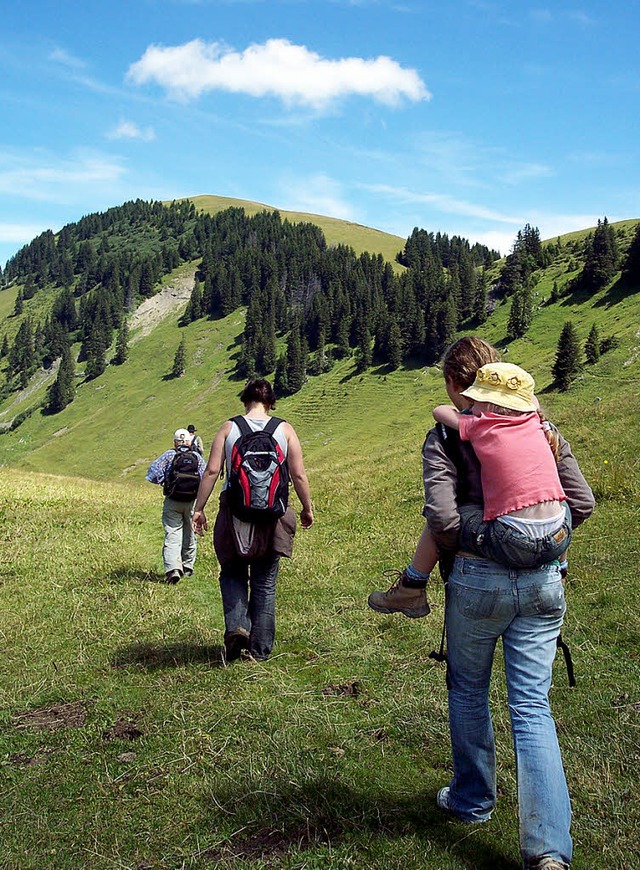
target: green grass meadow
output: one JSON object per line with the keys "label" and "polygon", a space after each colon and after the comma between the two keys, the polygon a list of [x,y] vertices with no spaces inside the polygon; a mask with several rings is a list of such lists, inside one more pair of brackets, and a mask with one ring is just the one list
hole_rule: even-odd
{"label": "green grass meadow", "polygon": [[[435,808],[435,793],[452,775],[444,667],[429,657],[442,631],[443,589],[437,578],[430,585],[433,614],[419,621],[373,613],[365,603],[370,591],[391,584],[383,572],[406,565],[422,527],[421,445],[433,405],[445,399],[441,374],[435,367],[354,374],[353,360],[343,360],[275,409],[295,426],[302,440],[317,518],[312,529],[298,532],[293,560],[283,560],[279,581],[277,643],[270,661],[225,664],[221,656],[223,618],[210,533],[200,544],[195,577],[170,587],[162,582],[161,491],[143,480],[149,461],[171,445],[173,429],[194,422],[207,445],[223,419],[241,410],[233,372],[243,318],[238,311],[224,320],[178,326],[176,314],[131,346],[129,361],[79,386],[76,400],[55,418],[36,411],[15,430],[0,435],[0,864],[1,870],[176,870],[182,868],[426,868],[430,870],[519,870],[515,772],[501,658],[496,659],[492,698],[499,764],[499,804],[490,824],[474,827],[447,818]],[[578,684],[570,689],[562,656],[557,657],[551,694],[574,810],[575,870],[639,867],[640,829],[640,599],[639,568],[640,470],[637,397],[640,386],[640,298],[612,290],[587,300],[566,299],[539,308],[528,336],[510,344],[506,358],[532,370],[543,407],[569,440],[598,501],[594,517],[574,534],[567,587],[568,613],[563,635],[572,651]],[[603,335],[616,334],[620,345],[589,367],[566,395],[549,391],[557,335],[570,318],[584,341],[594,321]],[[498,306],[481,335],[504,348],[508,306]],[[168,376],[181,334],[187,334],[187,373],[181,379]],[[536,289],[542,298],[549,294],[554,277],[547,273]]]}

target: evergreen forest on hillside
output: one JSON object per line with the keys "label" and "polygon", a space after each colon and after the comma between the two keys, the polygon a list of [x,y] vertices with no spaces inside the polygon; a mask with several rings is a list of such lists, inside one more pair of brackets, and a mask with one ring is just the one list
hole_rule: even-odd
{"label": "evergreen forest on hillside", "polygon": [[[75,362],[83,363],[86,381],[99,377],[108,365],[126,363],[128,336],[127,317],[140,302],[158,292],[161,280],[184,262],[197,265],[195,283],[181,323],[224,316],[246,306],[246,319],[236,365],[238,378],[273,374],[278,395],[298,392],[308,376],[329,371],[334,360],[353,355],[358,372],[376,364],[395,369],[404,364],[433,364],[460,328],[476,328],[499,301],[510,299],[508,339],[522,337],[529,329],[536,306],[568,294],[598,292],[622,268],[621,282],[631,288],[640,283],[640,224],[631,240],[604,220],[583,240],[542,244],[538,230],[528,225],[519,233],[511,253],[500,266],[497,252],[455,236],[415,229],[398,255],[399,270],[379,254],[357,253],[347,245],[328,246],[320,228],[310,223],[291,223],[272,210],[248,217],[242,208],[229,208],[214,214],[199,213],[187,200],[165,204],[140,200],[81,218],[54,235],[50,230],[40,235],[8,261],[0,280],[2,286],[18,285],[14,310],[15,332],[5,331],[0,351],[5,373],[2,397],[27,386],[36,369],[60,362],[56,379],[49,389],[44,410],[53,414],[63,409],[75,397]],[[555,285],[548,300],[540,299],[535,290],[540,270],[567,256],[571,279]],[[25,303],[37,295],[53,292],[53,300],[39,319],[25,311]],[[571,367],[557,376],[557,384],[565,390],[577,373]],[[608,349],[607,341],[591,336],[598,352]],[[175,377],[185,370],[174,361]]]}

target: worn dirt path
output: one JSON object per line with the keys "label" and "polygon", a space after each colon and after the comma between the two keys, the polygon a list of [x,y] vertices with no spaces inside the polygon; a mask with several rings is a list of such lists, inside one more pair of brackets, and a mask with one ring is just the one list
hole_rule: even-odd
{"label": "worn dirt path", "polygon": [[158,293],[142,302],[130,318],[129,325],[131,337],[130,342],[134,343],[147,335],[164,319],[172,314],[189,300],[194,284],[195,270],[180,276],[175,279]]}
{"label": "worn dirt path", "polygon": [[[129,344],[134,343],[146,336],[163,320],[174,313],[189,300],[194,283],[195,269],[179,276],[155,295],[141,303],[129,320],[130,337]],[[51,368],[45,370],[41,368],[34,374],[26,388],[18,393],[10,404],[0,414],[0,428],[5,429],[11,426],[15,409],[43,385],[47,385],[55,379],[60,361],[56,360]]]}

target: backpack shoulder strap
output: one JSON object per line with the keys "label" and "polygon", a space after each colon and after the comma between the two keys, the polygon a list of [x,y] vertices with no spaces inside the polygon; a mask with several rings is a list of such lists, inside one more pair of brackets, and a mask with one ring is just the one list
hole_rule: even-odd
{"label": "backpack shoulder strap", "polygon": [[454,464],[458,473],[463,472],[463,462],[460,447],[460,439],[459,434],[456,430],[446,426],[440,422],[436,422],[435,429],[444,449],[445,454]]}
{"label": "backpack shoulder strap", "polygon": [[454,465],[456,469],[457,479],[457,495],[459,503],[465,503],[468,497],[468,483],[466,478],[467,470],[465,466],[462,454],[460,436],[458,431],[446,426],[440,422],[435,423],[435,429],[447,457]]}
{"label": "backpack shoulder strap", "polygon": [[242,415],[238,415],[230,418],[231,422],[235,423],[238,427],[240,431],[241,437],[251,434],[253,430],[250,427]]}
{"label": "backpack shoulder strap", "polygon": [[283,419],[276,417],[270,417],[266,425],[262,431],[267,434],[273,435],[278,426],[285,421]]}

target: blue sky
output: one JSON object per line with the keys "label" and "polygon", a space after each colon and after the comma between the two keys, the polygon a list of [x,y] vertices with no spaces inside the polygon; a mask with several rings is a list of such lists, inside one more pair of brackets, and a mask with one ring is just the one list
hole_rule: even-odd
{"label": "blue sky", "polygon": [[539,227],[543,238],[589,226],[605,215],[612,221],[640,217],[640,0],[541,2],[486,0],[141,0],[25,1],[3,4],[0,32],[0,264],[40,232],[135,198],[166,199],[208,193],[255,200],[278,207],[344,218],[405,237],[416,227],[464,236],[508,252],[516,232],[527,222]]}

